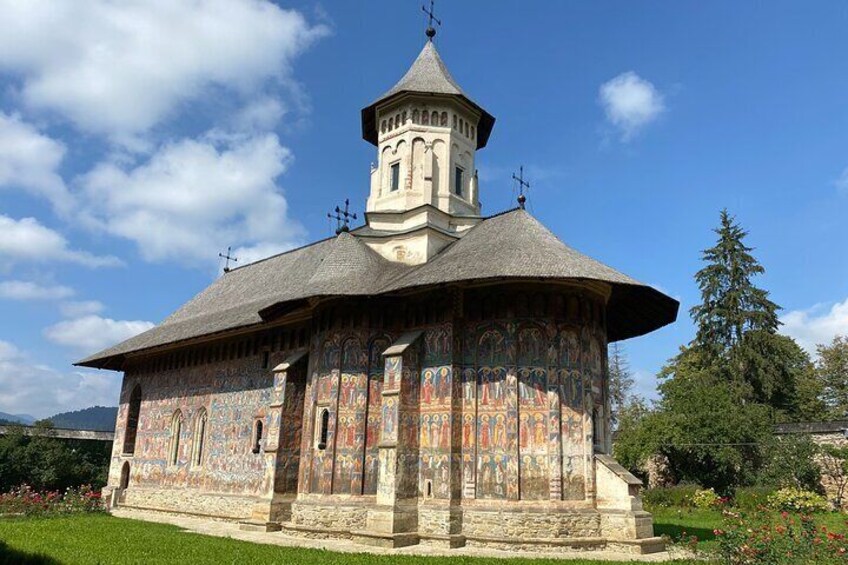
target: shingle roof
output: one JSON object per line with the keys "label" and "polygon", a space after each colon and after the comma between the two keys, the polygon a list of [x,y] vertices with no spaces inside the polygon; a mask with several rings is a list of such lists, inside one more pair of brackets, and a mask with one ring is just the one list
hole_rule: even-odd
{"label": "shingle roof", "polygon": [[465,101],[482,114],[477,129],[477,149],[485,147],[494,124],[495,119],[487,112],[466,95],[451,75],[432,41],[428,41],[404,76],[390,89],[373,103],[362,110],[362,124],[363,138],[376,145],[377,138],[376,107],[394,97],[403,93],[417,93],[421,94],[455,96]]}
{"label": "shingle roof", "polygon": [[425,264],[411,266],[389,262],[366,246],[354,233],[348,233],[235,269],[221,277],[156,327],[115,346],[82,360],[76,364],[94,367],[115,366],[114,362],[127,354],[154,347],[263,323],[260,311],[312,297],[376,295],[441,284],[492,279],[569,280],[599,281],[611,284],[612,293],[607,310],[608,337],[612,341],[644,334],[674,321],[679,304],[672,298],[570,248],[523,209],[516,209],[484,220]]}

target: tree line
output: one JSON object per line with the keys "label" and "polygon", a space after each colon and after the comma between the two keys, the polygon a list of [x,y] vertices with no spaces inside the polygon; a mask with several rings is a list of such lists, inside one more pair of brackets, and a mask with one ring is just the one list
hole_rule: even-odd
{"label": "tree line", "polygon": [[648,458],[659,454],[667,463],[669,474],[677,481],[688,481],[725,491],[738,486],[789,482],[810,483],[812,479],[776,475],[812,473],[814,447],[808,439],[775,439],[773,432],[774,423],[835,420],[848,418],[848,337],[836,336],[830,344],[819,344],[815,360],[790,337],[779,333],[781,307],[772,300],[768,291],[755,285],[755,279],[766,271],[745,241],[748,234],[726,210],[721,211],[716,244],[702,252],[703,266],[695,275],[701,302],[688,311],[697,329],[694,339],[665,364],[658,374],[660,399],[649,406],[641,397],[632,394],[633,378],[620,345],[612,344],[609,357],[610,392],[616,436],[615,454],[619,461],[636,473],[644,472]]}

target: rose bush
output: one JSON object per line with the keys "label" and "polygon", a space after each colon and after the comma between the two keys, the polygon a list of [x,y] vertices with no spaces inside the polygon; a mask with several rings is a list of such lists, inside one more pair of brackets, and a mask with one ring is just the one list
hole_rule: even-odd
{"label": "rose bush", "polygon": [[64,492],[56,491],[39,492],[26,485],[21,486],[6,493],[0,495],[0,516],[16,516],[23,515],[27,516],[40,515],[63,514],[81,512],[96,512],[105,510],[99,492],[94,490],[87,484],[78,488],[68,488]]}
{"label": "rose bush", "polygon": [[713,531],[719,543],[719,555],[722,563],[729,565],[788,565],[815,564],[819,565],[844,564],[848,558],[848,545],[844,534],[831,532],[824,526],[818,527],[809,515],[794,515],[783,511],[776,517],[772,511],[762,507],[752,513],[724,511],[724,527]]}

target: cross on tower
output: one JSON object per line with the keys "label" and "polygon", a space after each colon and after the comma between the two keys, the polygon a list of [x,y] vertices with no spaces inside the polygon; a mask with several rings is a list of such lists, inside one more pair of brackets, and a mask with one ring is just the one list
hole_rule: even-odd
{"label": "cross on tower", "polygon": [[434,0],[431,0],[429,11],[424,4],[422,7],[423,12],[428,15],[428,26],[425,33],[431,42],[436,33],[436,29],[432,26],[434,21],[440,26],[443,25],[441,21],[435,17],[434,10]]}
{"label": "cross on tower", "polygon": [[511,177],[518,182],[519,186],[519,191],[518,202],[521,209],[525,208],[526,197],[524,193],[525,188],[528,189],[530,188],[530,183],[524,180],[523,171],[523,164],[517,177],[514,173]]}
{"label": "cross on tower", "polygon": [[231,248],[232,247],[228,246],[226,254],[220,253],[218,254],[220,258],[224,258],[226,261],[223,271],[225,273],[230,272],[229,263],[231,261],[238,263],[238,258],[231,256]]}
{"label": "cross on tower", "polygon": [[357,219],[357,214],[349,212],[349,199],[346,199],[343,211],[338,205],[334,208],[335,215],[329,213],[327,214],[328,218],[337,220],[336,234],[349,231],[349,223],[350,219]]}

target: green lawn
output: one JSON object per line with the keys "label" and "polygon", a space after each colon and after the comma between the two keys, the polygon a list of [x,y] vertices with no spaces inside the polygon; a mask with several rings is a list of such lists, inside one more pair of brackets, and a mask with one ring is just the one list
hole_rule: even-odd
{"label": "green lawn", "polygon": [[[0,519],[0,565],[105,564],[168,564],[219,563],[296,565],[300,564],[401,565],[480,565],[493,562],[499,565],[578,565],[615,565],[611,562],[583,560],[536,560],[520,559],[498,560],[462,557],[379,556],[367,554],[345,554],[316,550],[265,545],[186,532],[175,526],[119,518],[100,514],[65,517],[22,519]],[[700,563],[693,561],[675,561],[677,565]]]}

